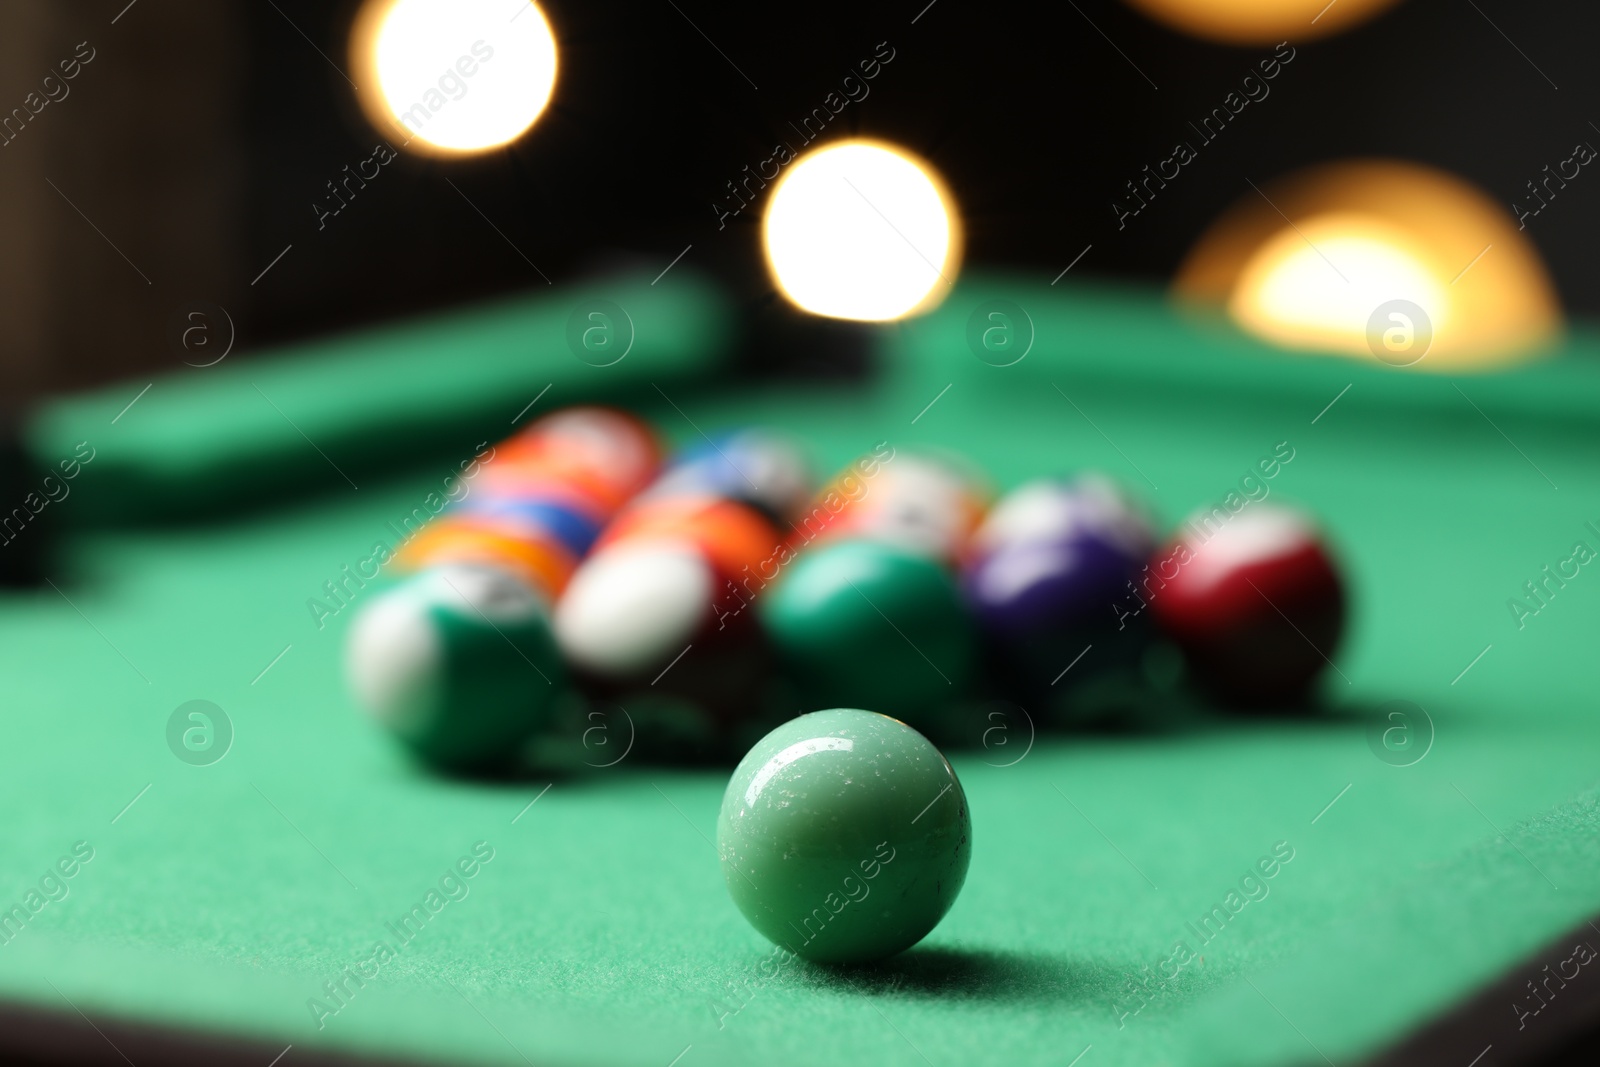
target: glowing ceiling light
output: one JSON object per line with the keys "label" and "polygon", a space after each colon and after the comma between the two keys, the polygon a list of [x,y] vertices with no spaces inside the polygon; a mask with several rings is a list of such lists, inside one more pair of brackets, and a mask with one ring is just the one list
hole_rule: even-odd
{"label": "glowing ceiling light", "polygon": [[960,233],[953,206],[934,172],[907,154],[883,143],[855,140],[824,147],[794,162],[773,191],[764,220],[764,239],[769,266],[779,288],[798,306],[817,315],[864,321],[886,321],[925,311],[941,301],[953,282],[960,251]]}
{"label": "glowing ceiling light", "polygon": [[[1227,308],[1238,322],[1259,336],[1284,346],[1366,354],[1374,348],[1370,327],[1375,312],[1383,307],[1377,340],[1386,362],[1405,366],[1425,358],[1433,336],[1447,328],[1452,311],[1446,284],[1435,277],[1425,254],[1404,231],[1362,214],[1332,214],[1301,221],[1264,243],[1244,266]],[[1401,321],[1388,317],[1399,310]]]}
{"label": "glowing ceiling light", "polygon": [[550,26],[538,5],[520,0],[370,0],[357,17],[351,47],[360,100],[370,119],[403,147],[440,154],[464,154],[491,149],[518,139],[538,118],[551,98],[557,71],[557,49]]}
{"label": "glowing ceiling light", "polygon": [[1337,33],[1367,20],[1394,4],[1397,0],[1291,0],[1129,0],[1130,4],[1152,17],[1176,29],[1200,37],[1235,44],[1270,44],[1287,38],[1297,42]]}
{"label": "glowing ceiling light", "polygon": [[1355,161],[1319,167],[1246,196],[1197,242],[1174,282],[1176,293],[1190,306],[1224,308],[1240,327],[1284,348],[1343,354],[1396,366],[1440,370],[1505,363],[1537,351],[1559,332],[1562,318],[1552,283],[1532,244],[1503,209],[1460,179],[1430,168],[1388,161]]}

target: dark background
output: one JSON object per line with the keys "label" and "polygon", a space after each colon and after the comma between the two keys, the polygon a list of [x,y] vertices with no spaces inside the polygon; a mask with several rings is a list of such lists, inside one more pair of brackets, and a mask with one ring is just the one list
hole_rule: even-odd
{"label": "dark background", "polygon": [[[868,133],[897,141],[935,163],[955,193],[966,220],[967,262],[1055,275],[1091,244],[1078,273],[1163,282],[1207,223],[1250,188],[1308,164],[1360,156],[1388,156],[1430,163],[1472,180],[1508,209],[1527,183],[1585,139],[1599,145],[1592,43],[1600,37],[1600,10],[1575,0],[1411,0],[1333,39],[1298,43],[1295,61],[1141,214],[1119,231],[1110,203],[1143,166],[1159,160],[1274,47],[1228,47],[1182,36],[1114,0],[1045,5],[1024,2],[756,5],[707,0],[546,0],[563,63],[550,110],[519,144],[481,158],[447,161],[404,155],[319,232],[312,204],[344,166],[368,157],[379,137],[362,116],[344,74],[354,0],[115,0],[77,4],[8,0],[0,29],[0,112],[10,108],[84,38],[97,50],[67,99],[51,106],[0,154],[0,312],[12,326],[0,340],[0,379],[14,392],[68,388],[175,363],[168,322],[186,301],[203,298],[228,308],[244,349],[552,282],[628,260],[654,273],[692,244],[681,265],[721,274],[750,302],[771,298],[759,251],[760,200],[720,230],[714,203],[782,137],[799,147],[791,127],[885,41],[895,57],[829,127],[829,136]],[[1600,180],[1582,175],[1528,227],[1572,313],[1600,310],[1590,279]],[[249,282],[289,245],[293,247],[255,286]]]}

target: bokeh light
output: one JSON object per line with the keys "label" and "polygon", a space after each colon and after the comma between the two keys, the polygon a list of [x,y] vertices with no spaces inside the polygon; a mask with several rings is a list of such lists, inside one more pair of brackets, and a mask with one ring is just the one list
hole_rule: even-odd
{"label": "bokeh light", "polygon": [[1270,44],[1288,39],[1296,43],[1340,32],[1363,22],[1395,4],[1398,0],[1261,0],[1127,0],[1130,4],[1152,17],[1178,30],[1201,38],[1234,44]]}
{"label": "bokeh light", "polygon": [[1561,315],[1553,286],[1534,248],[1505,212],[1478,190],[1443,172],[1405,163],[1362,161],[1319,167],[1246,196],[1201,238],[1178,273],[1175,292],[1190,305],[1224,309],[1242,328],[1278,346],[1437,370],[1498,364],[1523,358],[1547,344],[1560,328]]}
{"label": "bokeh light", "polygon": [[1448,327],[1451,310],[1445,282],[1432,276],[1425,251],[1417,248],[1406,232],[1365,215],[1334,213],[1302,221],[1266,242],[1246,264],[1228,306],[1233,317],[1253,333],[1287,347],[1364,351],[1371,312],[1388,301],[1406,300],[1426,310],[1434,334]]}
{"label": "bokeh light", "polygon": [[954,281],[960,254],[960,229],[953,203],[933,170],[900,149],[879,142],[851,140],[824,147],[793,162],[772,193],[764,221],[764,240],[769,266],[777,285],[794,304],[817,315],[863,321],[886,321],[929,310],[944,298]]}
{"label": "bokeh light", "polygon": [[504,0],[370,0],[358,15],[351,37],[351,54],[358,96],[370,120],[393,139],[396,146],[437,154],[464,154],[488,150],[518,139],[533,125],[550,100],[557,73],[557,47],[549,23],[536,4]]}

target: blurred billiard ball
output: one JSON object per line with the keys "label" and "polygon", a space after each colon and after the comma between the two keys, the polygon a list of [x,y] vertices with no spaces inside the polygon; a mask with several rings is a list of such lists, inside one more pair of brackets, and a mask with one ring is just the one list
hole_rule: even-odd
{"label": "blurred billiard ball", "polygon": [[1191,677],[1216,699],[1244,707],[1302,702],[1318,676],[1333,663],[1346,623],[1346,596],[1340,572],[1313,521],[1298,511],[1274,505],[1254,505],[1215,526],[1195,520],[1184,524],[1180,536],[1155,556],[1150,569],[1155,578],[1148,603],[1161,628],[1182,651]]}
{"label": "blurred billiard ball", "polygon": [[1137,686],[1140,662],[1148,641],[1147,620],[1121,608],[1155,541],[1144,509],[1113,482],[1091,474],[1069,480],[1045,479],[1024,484],[1001,499],[978,529],[963,571],[963,590],[983,637],[989,676],[1014,700],[1048,711],[1050,718],[1079,724],[1104,718],[1125,704]]}

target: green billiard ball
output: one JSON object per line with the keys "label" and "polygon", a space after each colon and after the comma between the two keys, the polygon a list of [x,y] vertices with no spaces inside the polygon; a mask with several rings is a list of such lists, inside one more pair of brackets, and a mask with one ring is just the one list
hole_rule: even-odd
{"label": "green billiard ball", "polygon": [[564,690],[565,674],[543,598],[515,575],[493,567],[449,563],[420,572],[363,604],[346,643],[346,668],[351,687],[361,706],[426,764],[452,772],[482,769],[509,762],[524,741],[549,721]]}
{"label": "green billiard ball", "polygon": [[935,561],[884,543],[852,539],[819,546],[800,555],[758,602],[764,627],[785,671],[810,707],[869,706],[925,726],[934,710],[957,697],[972,674],[976,648],[974,627],[952,576]]}
{"label": "green billiard ball", "polygon": [[810,960],[828,963],[864,963],[884,959],[911,947],[929,933],[951,907],[964,882],[971,854],[971,824],[965,795],[953,769],[941,753],[916,730],[889,716],[855,709],[836,709],[799,716],[769,733],[739,762],[725,794],[718,823],[718,844],[725,881],[737,907],[763,936]]}

